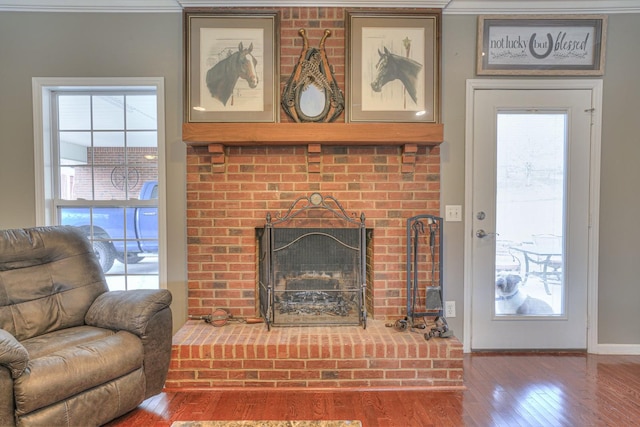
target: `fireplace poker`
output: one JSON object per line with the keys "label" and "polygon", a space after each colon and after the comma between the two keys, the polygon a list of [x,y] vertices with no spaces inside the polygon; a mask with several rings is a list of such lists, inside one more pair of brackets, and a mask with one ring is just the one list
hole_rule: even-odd
{"label": "fireplace poker", "polygon": [[212,314],[199,316],[193,315],[189,315],[189,319],[196,320],[202,320],[206,323],[218,327],[224,326],[229,322],[234,322],[250,324],[254,324],[263,323],[265,319],[259,318],[255,318],[235,317],[226,309],[222,308],[218,308],[214,310]]}

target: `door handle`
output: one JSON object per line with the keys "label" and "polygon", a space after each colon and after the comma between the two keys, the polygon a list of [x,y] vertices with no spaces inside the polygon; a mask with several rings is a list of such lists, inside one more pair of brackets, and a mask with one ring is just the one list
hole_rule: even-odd
{"label": "door handle", "polygon": [[483,238],[491,236],[497,236],[500,234],[496,233],[486,233],[484,229],[478,229],[475,234],[479,238]]}

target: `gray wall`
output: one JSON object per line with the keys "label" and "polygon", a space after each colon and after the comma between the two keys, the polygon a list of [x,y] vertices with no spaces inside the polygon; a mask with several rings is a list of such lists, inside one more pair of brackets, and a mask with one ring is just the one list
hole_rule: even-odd
{"label": "gray wall", "polygon": [[165,88],[168,245],[168,287],[173,293],[174,328],[182,324],[186,318],[186,293],[185,146],[181,139],[182,109],[182,17],[180,13],[160,14],[132,14],[38,13],[0,12],[0,134],[0,228],[26,227],[35,225],[35,203],[34,154],[31,77],[164,77]]}
{"label": "gray wall", "polygon": [[[635,267],[640,264],[640,222],[636,219],[640,208],[640,193],[635,187],[640,181],[640,167],[636,164],[640,158],[640,122],[636,108],[640,103],[640,91],[638,43],[640,39],[640,14],[615,14],[609,16],[604,84],[601,175],[600,242],[599,265],[598,342],[602,344],[640,344],[640,321],[637,307],[640,303],[640,281]],[[445,126],[445,141],[442,145],[441,183],[442,205],[464,205],[465,117],[465,80],[475,78],[475,64],[476,16],[445,15],[443,22],[443,119]],[[455,299],[457,307],[463,307],[463,259],[464,223],[447,222],[445,226],[445,291],[447,300]],[[447,320],[458,337],[463,325],[463,317],[459,315],[454,319]]]}
{"label": "gray wall", "polygon": [[[32,103],[31,77],[116,77],[163,76],[165,81],[168,241],[168,286],[174,296],[175,327],[186,320],[186,306],[185,147],[181,139],[182,107],[182,17],[180,13],[157,14],[130,14],[36,13],[0,12],[0,172],[0,228],[28,227],[35,224]],[[640,80],[636,77],[639,66],[640,15],[624,14],[609,16],[606,71],[604,86],[599,282],[599,342],[607,344],[640,344],[640,325],[636,308],[640,302],[640,289],[634,268],[640,261],[636,243],[640,241],[640,226],[636,220],[636,212],[640,211],[640,197],[634,187],[640,180],[640,168],[635,164],[640,157],[640,122],[634,107],[640,104]],[[475,78],[476,16],[443,15],[443,121],[445,125],[445,141],[442,145],[442,205],[464,204],[464,157],[465,79]],[[459,316],[450,320],[450,327],[462,338],[463,312],[463,223],[447,222],[446,226],[445,275],[447,299],[456,300]]]}
{"label": "gray wall", "polygon": [[640,323],[638,305],[640,301],[640,276],[636,267],[640,267],[640,223],[637,216],[640,211],[640,193],[637,186],[640,181],[640,121],[637,108],[640,103],[640,81],[638,74],[640,59],[638,42],[640,38],[640,15],[634,14],[610,15],[607,45],[607,62],[604,81],[602,155],[601,169],[600,237],[599,274],[599,343],[640,343]]}

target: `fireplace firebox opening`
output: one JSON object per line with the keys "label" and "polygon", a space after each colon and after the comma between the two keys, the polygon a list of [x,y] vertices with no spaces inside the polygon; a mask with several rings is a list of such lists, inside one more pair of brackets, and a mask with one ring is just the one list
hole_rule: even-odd
{"label": "fireplace firebox opening", "polygon": [[268,327],[275,326],[346,325],[361,325],[366,328],[366,234],[364,214],[350,216],[335,198],[314,193],[309,196],[303,196],[294,201],[286,214],[273,220],[270,214],[267,215],[265,227],[259,230],[258,289],[260,312]]}

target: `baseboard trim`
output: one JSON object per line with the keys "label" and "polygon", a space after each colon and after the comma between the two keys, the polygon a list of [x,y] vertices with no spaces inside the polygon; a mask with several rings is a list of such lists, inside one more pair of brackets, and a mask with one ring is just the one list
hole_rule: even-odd
{"label": "baseboard trim", "polygon": [[599,354],[622,355],[640,355],[640,344],[597,344],[596,348],[594,353]]}

